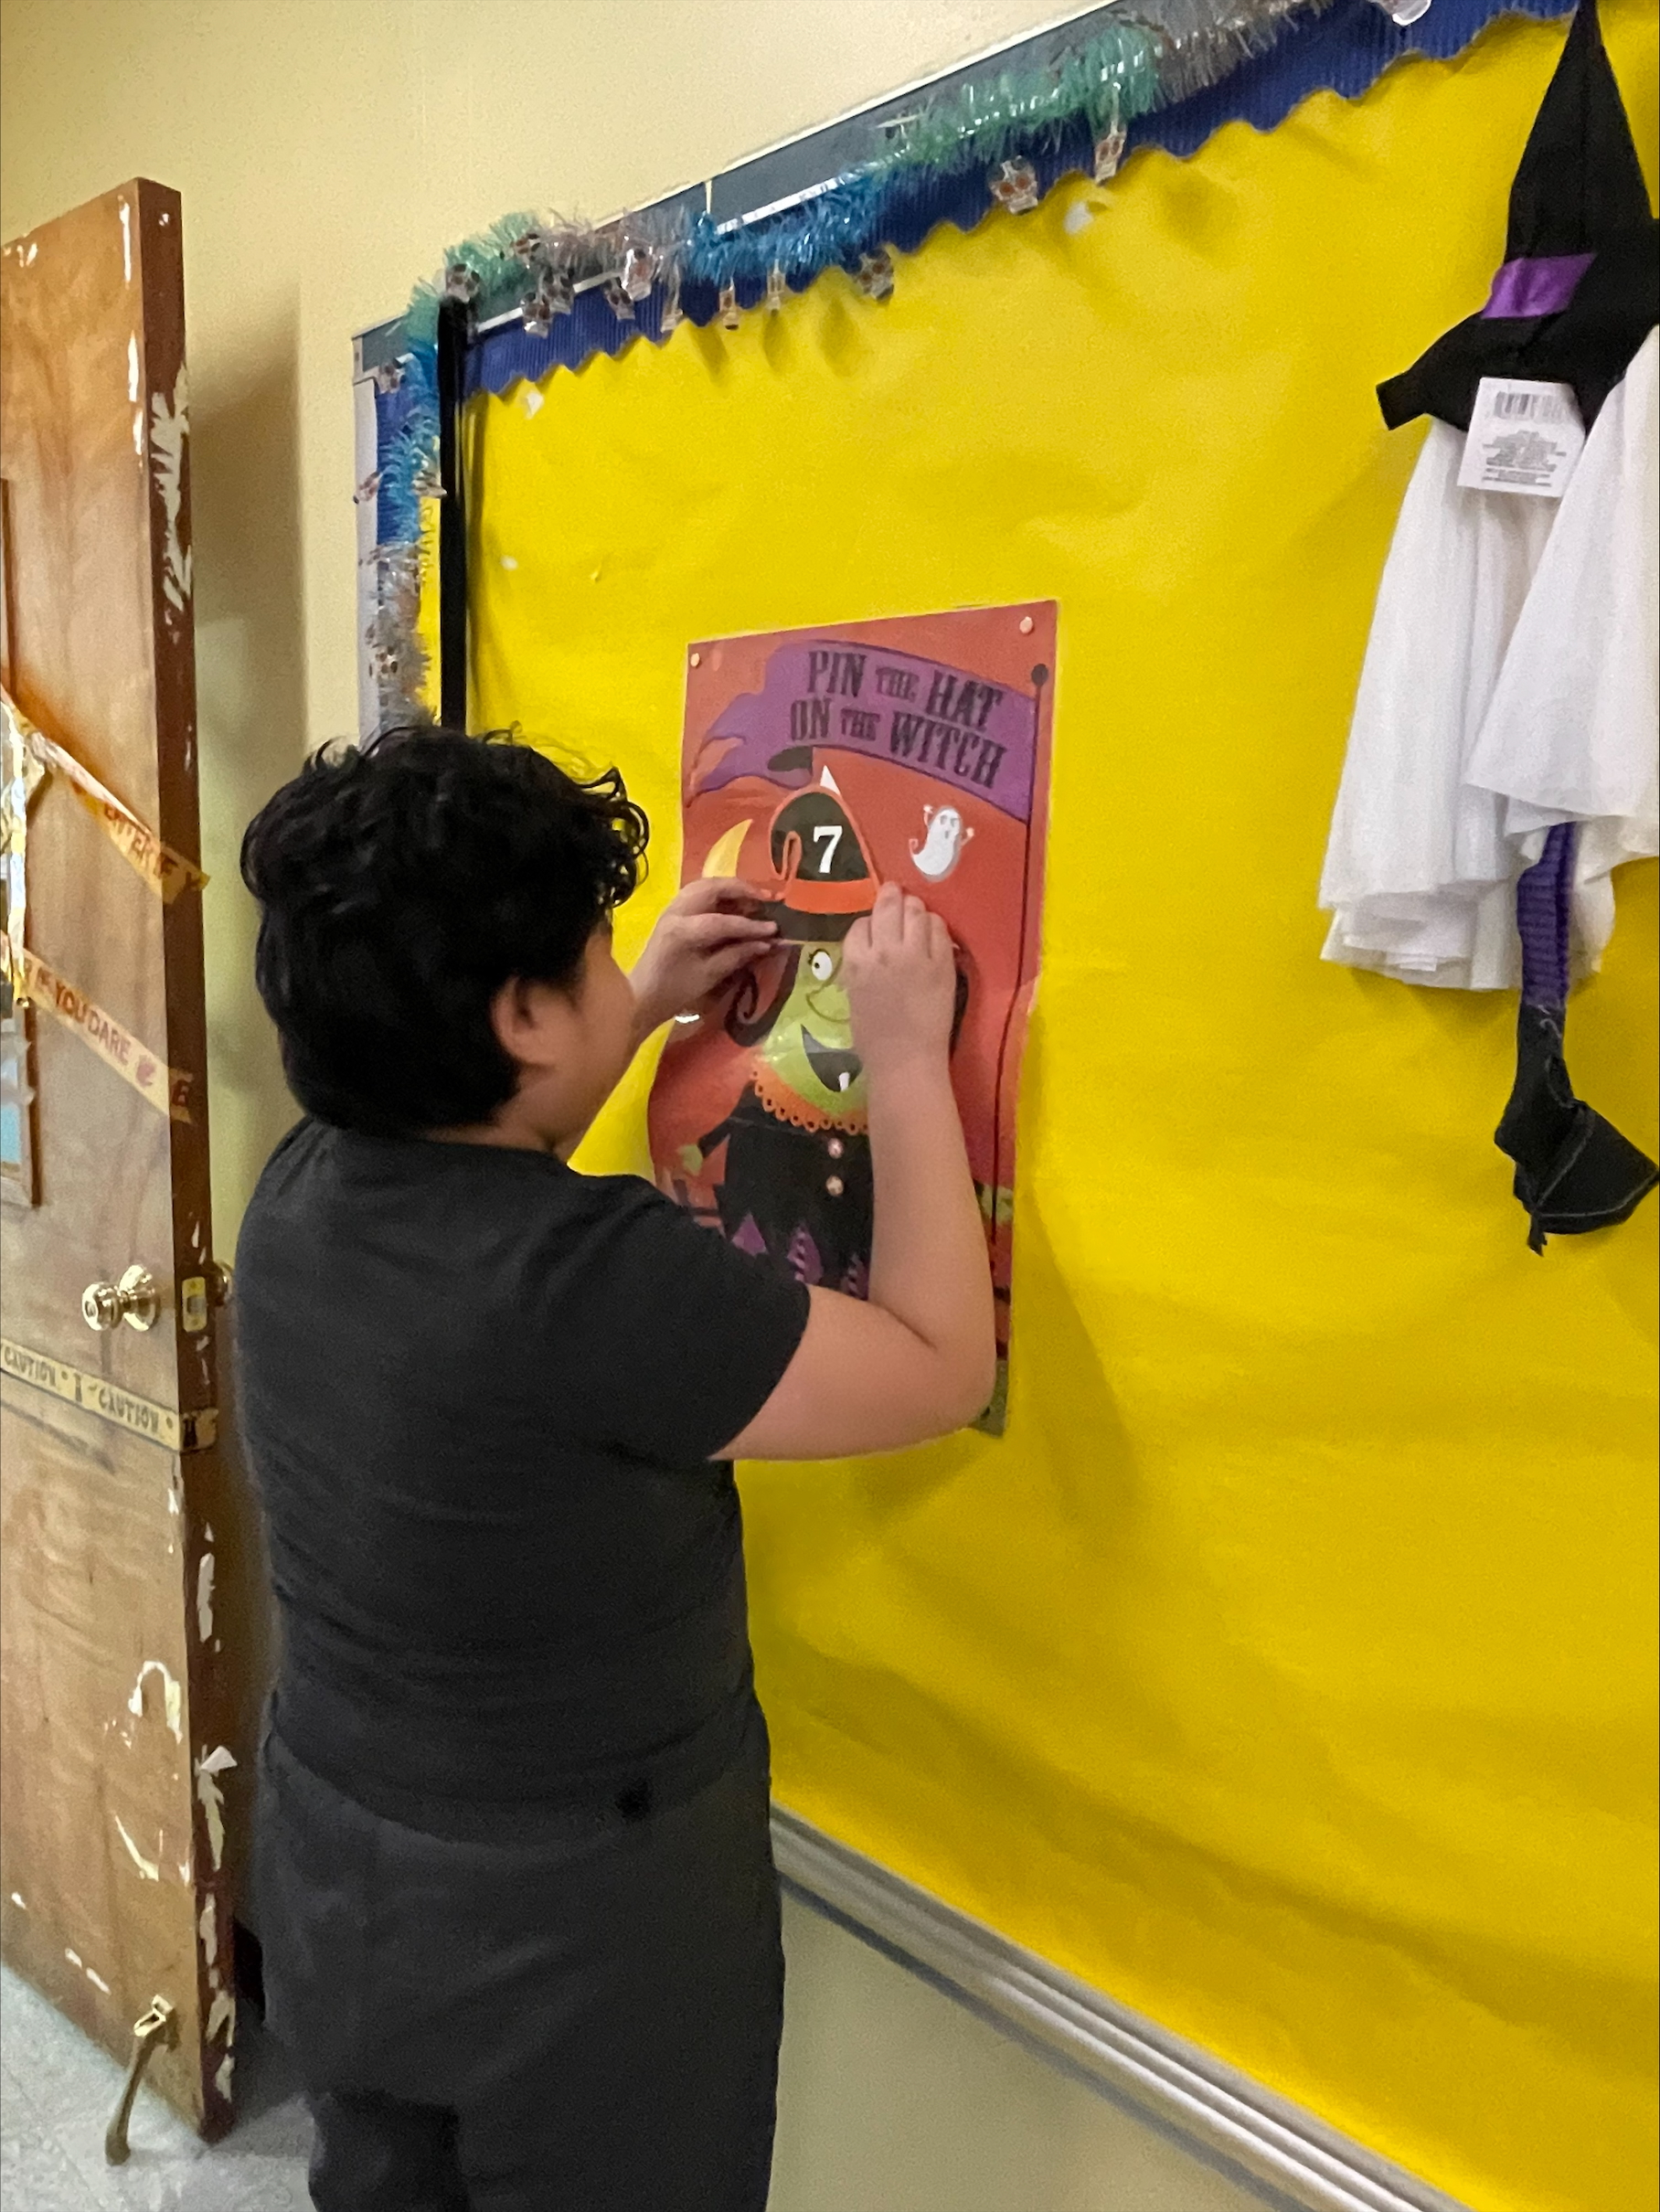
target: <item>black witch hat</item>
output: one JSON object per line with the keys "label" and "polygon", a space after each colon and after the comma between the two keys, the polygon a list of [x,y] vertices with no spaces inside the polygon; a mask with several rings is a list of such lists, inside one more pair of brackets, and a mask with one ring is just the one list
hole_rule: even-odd
{"label": "black witch hat", "polygon": [[1660,314],[1660,240],[1621,94],[1603,45],[1595,0],[1580,0],[1568,38],[1533,126],[1511,190],[1505,263],[1496,273],[1486,306],[1449,331],[1410,368],[1378,388],[1382,413],[1392,430],[1424,413],[1467,431],[1479,383],[1484,377],[1512,377],[1571,385],[1587,431]]}
{"label": "black witch hat", "polygon": [[[844,938],[858,917],[872,910],[880,885],[863,836],[828,767],[821,767],[817,782],[783,801],[769,826],[768,844],[778,902],[768,909],[782,941],[835,941]],[[773,771],[816,765],[810,749],[794,749],[771,760]]]}

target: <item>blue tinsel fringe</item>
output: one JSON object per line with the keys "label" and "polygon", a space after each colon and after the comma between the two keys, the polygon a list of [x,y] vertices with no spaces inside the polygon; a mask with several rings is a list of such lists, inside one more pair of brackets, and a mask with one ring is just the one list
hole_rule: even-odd
{"label": "blue tinsel fringe", "polygon": [[[1410,52],[1451,59],[1501,14],[1551,18],[1570,12],[1573,0],[1437,0],[1417,24],[1399,27],[1373,0],[1338,0],[1325,14],[1293,18],[1270,48],[1204,91],[1131,122],[1126,154],[1151,145],[1187,158],[1226,122],[1243,120],[1261,131],[1272,131],[1315,90],[1357,98],[1395,60]],[[828,267],[857,268],[860,257],[885,246],[913,253],[940,222],[970,230],[992,209],[984,159],[944,170],[907,169],[879,179],[848,178],[771,224],[748,226],[721,237],[706,221],[687,242],[679,290],[680,312],[700,327],[716,319],[722,284],[731,282],[741,308],[761,303],[771,268],[781,263],[791,290],[802,292]],[[660,344],[666,290],[661,282],[630,321],[619,319],[598,289],[580,293],[573,309],[539,337],[513,324],[484,334],[468,357],[467,389],[501,393],[520,378],[538,379],[556,365],[575,367],[597,352],[615,356],[638,336]],[[1090,167],[1093,140],[1090,125],[1081,121],[1044,130],[1023,149],[1046,193],[1064,175]]]}
{"label": "blue tinsel fringe", "polygon": [[377,495],[377,537],[381,546],[415,543],[420,536],[420,479],[435,468],[439,432],[435,346],[427,341],[416,341],[400,361],[401,379],[391,390],[377,388],[375,399],[379,481]]}
{"label": "blue tinsel fringe", "polygon": [[[722,231],[704,218],[681,246],[677,302],[682,316],[701,327],[717,318],[722,288],[729,282],[742,309],[760,305],[774,266],[793,291],[803,292],[830,266],[856,271],[862,257],[886,247],[913,253],[941,222],[971,230],[990,210],[986,159],[977,155],[945,169],[913,166],[844,178],[771,221]],[[1357,98],[1397,59],[1411,52],[1451,59],[1496,17],[1511,13],[1548,19],[1570,12],[1574,0],[1437,0],[1415,25],[1399,27],[1374,0],[1337,0],[1325,13],[1292,18],[1266,52],[1246,61],[1214,86],[1130,122],[1126,154],[1151,145],[1187,158],[1224,124],[1238,120],[1270,132],[1317,90]],[[583,291],[545,335],[531,335],[516,320],[483,335],[467,358],[466,389],[502,393],[520,378],[538,380],[556,366],[577,367],[598,352],[614,356],[638,337],[661,344],[670,288],[661,281],[628,320],[618,316],[599,287]],[[438,428],[434,349],[424,327],[412,333],[402,384],[376,399],[380,473],[377,525],[382,544],[410,543],[420,537],[420,486],[433,472]],[[1091,164],[1094,133],[1087,118],[1043,125],[1016,149],[1033,164],[1042,193]],[[526,218],[495,227],[503,235]]]}

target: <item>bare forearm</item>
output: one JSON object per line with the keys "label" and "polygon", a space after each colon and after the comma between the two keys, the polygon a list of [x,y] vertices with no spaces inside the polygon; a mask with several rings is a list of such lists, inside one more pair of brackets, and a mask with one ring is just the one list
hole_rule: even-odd
{"label": "bare forearm", "polygon": [[995,1368],[994,1306],[987,1250],[949,1072],[948,1050],[955,983],[951,941],[942,920],[890,882],[880,888],[871,913],[849,930],[845,954],[856,1044],[864,1063],[874,1185],[873,1249],[868,1302],[815,1288],[802,1345],[767,1403],[728,1449],[729,1454],[802,1458],[894,1449],[939,1436],[973,1420],[991,1398]]}
{"label": "bare forearm", "polygon": [[868,1111],[875,1197],[870,1298],[943,1357],[984,1377],[988,1396],[994,1360],[994,1312],[986,1242],[945,1058],[918,1055],[914,1061],[870,1074]]}

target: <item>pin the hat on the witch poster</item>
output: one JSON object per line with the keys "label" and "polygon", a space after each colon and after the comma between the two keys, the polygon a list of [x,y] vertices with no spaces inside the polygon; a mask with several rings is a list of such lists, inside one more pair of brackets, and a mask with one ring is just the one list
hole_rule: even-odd
{"label": "pin the hat on the witch poster", "polygon": [[684,878],[736,875],[769,888],[777,946],[717,1001],[671,1030],[651,1095],[650,1142],[658,1183],[714,1230],[810,1282],[864,1295],[868,1284],[873,1192],[863,1078],[840,969],[845,936],[889,880],[916,893],[946,920],[957,951],[958,985],[952,1073],[986,1226],[998,1302],[999,1391],[982,1425],[1000,1430],[1006,1378],[1016,1090],[1027,1009],[1038,967],[1057,610],[1046,602],[720,640],[689,648],[683,770]]}

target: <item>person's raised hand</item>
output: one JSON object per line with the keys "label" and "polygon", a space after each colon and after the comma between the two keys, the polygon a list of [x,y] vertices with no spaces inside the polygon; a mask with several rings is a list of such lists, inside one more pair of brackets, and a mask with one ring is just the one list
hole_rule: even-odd
{"label": "person's raised hand", "polygon": [[943,1065],[949,1055],[956,988],[952,941],[944,921],[914,896],[889,882],[881,888],[872,912],[855,922],[845,942],[842,973],[848,999],[855,1045],[869,1078],[919,1058]]}
{"label": "person's raised hand", "polygon": [[773,943],[777,925],[756,912],[770,896],[761,888],[734,877],[705,877],[686,886],[665,908],[630,977],[636,1001],[636,1034],[642,1037],[676,1015],[691,1010]]}

